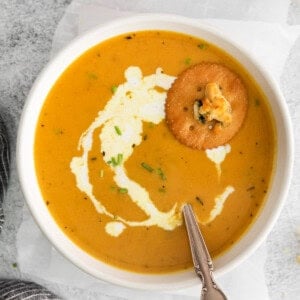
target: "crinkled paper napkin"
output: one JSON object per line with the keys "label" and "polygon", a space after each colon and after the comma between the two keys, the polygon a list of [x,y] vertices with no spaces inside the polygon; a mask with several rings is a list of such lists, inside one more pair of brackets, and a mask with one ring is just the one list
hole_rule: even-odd
{"label": "crinkled paper napkin", "polygon": [[[216,0],[208,1],[174,1],[169,0],[161,1],[127,1],[123,0],[115,1],[96,0],[92,1],[74,0],[68,8],[65,15],[58,26],[53,42],[52,54],[54,55],[65,45],[76,36],[95,26],[120,17],[141,13],[161,12],[179,14],[199,19],[199,23],[212,25],[229,36],[239,44],[260,63],[264,66],[275,79],[279,82],[288,55],[300,32],[299,26],[289,26],[284,24],[286,18],[288,7],[287,1],[280,0],[275,3],[271,0],[261,1],[224,1],[223,5]],[[17,243],[18,253],[18,263],[20,270],[34,278],[44,280],[50,284],[62,284],[60,292],[64,294],[64,286],[69,287],[82,288],[82,292],[77,299],[85,299],[85,291],[93,291],[96,299],[117,299],[121,298],[132,299],[199,299],[200,285],[182,290],[165,293],[141,291],[123,288],[96,279],[88,275],[73,265],[54,249],[36,225],[26,207],[24,207],[23,221],[18,233]],[[253,255],[232,271],[217,280],[231,300],[244,300],[266,300],[270,298],[265,276],[265,265],[269,256],[265,242]],[[231,2],[230,11],[227,3]],[[243,4],[245,8],[237,7]]]}

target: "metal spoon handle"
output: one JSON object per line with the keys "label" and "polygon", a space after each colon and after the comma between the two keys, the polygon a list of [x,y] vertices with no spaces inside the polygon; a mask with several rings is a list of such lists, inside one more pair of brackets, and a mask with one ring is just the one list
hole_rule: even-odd
{"label": "metal spoon handle", "polygon": [[223,292],[219,288],[215,282],[213,275],[213,264],[202,235],[197,223],[194,213],[190,204],[186,204],[183,208],[183,213],[188,234],[192,256],[195,271],[198,276],[202,282],[202,286],[201,299],[210,300],[223,300],[227,299]]}

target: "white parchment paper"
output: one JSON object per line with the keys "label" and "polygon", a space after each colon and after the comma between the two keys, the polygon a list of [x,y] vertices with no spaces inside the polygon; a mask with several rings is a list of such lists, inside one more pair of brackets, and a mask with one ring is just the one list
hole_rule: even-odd
{"label": "white parchment paper", "polygon": [[[186,1],[164,0],[146,1],[104,0],[75,0],[69,7],[64,17],[57,28],[53,43],[52,55],[56,54],[59,50],[76,36],[95,26],[117,18],[143,12],[175,13],[199,19],[199,22],[209,24],[214,26],[228,35],[238,43],[260,63],[265,66],[272,76],[279,81],[287,58],[291,49],[300,33],[300,27],[285,25],[288,11],[288,3],[284,0],[277,0],[275,6],[273,0],[233,1],[226,0],[222,2],[215,0],[200,1],[194,0]],[[98,280],[84,273],[69,262],[56,251],[46,239],[35,224],[29,212],[25,206],[23,216],[23,221],[19,231],[17,240],[18,254],[18,264],[22,272],[38,279],[42,279],[48,282],[63,284],[68,287],[82,288],[82,294],[78,295],[78,299],[85,299],[84,290],[94,291],[95,299],[199,299],[200,285],[183,290],[166,293],[157,293],[133,290],[115,286]],[[268,256],[266,244],[263,244],[256,252],[243,263],[231,272],[221,277],[218,281],[230,299],[259,300],[265,300],[270,299],[265,276],[265,266]]]}

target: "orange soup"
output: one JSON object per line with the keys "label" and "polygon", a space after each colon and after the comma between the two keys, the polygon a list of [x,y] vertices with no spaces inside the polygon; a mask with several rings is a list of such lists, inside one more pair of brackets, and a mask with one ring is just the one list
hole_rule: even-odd
{"label": "orange soup", "polygon": [[[221,254],[240,238],[255,219],[264,203],[270,183],[275,153],[275,134],[271,115],[265,96],[245,69],[233,58],[217,47],[197,38],[172,32],[160,31],[143,31],[120,36],[108,40],[90,49],[71,64],[55,83],[45,102],[37,124],[35,142],[35,165],[41,192],[50,211],[59,226],[71,240],[85,251],[103,262],[128,270],[145,273],[173,272],[191,267],[192,263],[186,231],[183,222],[181,210],[184,203],[191,203],[195,211],[210,252],[213,257]],[[226,144],[216,148],[204,150],[191,149],[176,140],[166,124],[164,108],[167,92],[180,72],[191,66],[201,62],[221,63],[240,76],[247,90],[248,106],[246,117],[238,133]]]}

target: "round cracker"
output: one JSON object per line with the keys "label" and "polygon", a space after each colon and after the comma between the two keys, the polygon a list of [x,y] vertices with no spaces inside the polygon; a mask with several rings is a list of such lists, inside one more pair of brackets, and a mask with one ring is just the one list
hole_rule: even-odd
{"label": "round cracker", "polygon": [[[165,107],[167,124],[174,136],[182,143],[189,147],[197,149],[204,149],[213,148],[227,143],[239,130],[244,120],[247,110],[248,101],[247,98],[247,91],[240,77],[235,73],[223,65],[215,63],[200,63],[189,68],[182,72],[177,78],[168,92]],[[203,98],[206,84],[216,82],[219,85],[223,95],[231,105],[232,113],[232,122],[226,127],[221,127],[216,130],[211,130],[211,125],[207,122],[203,124],[194,117],[194,102]]]}

